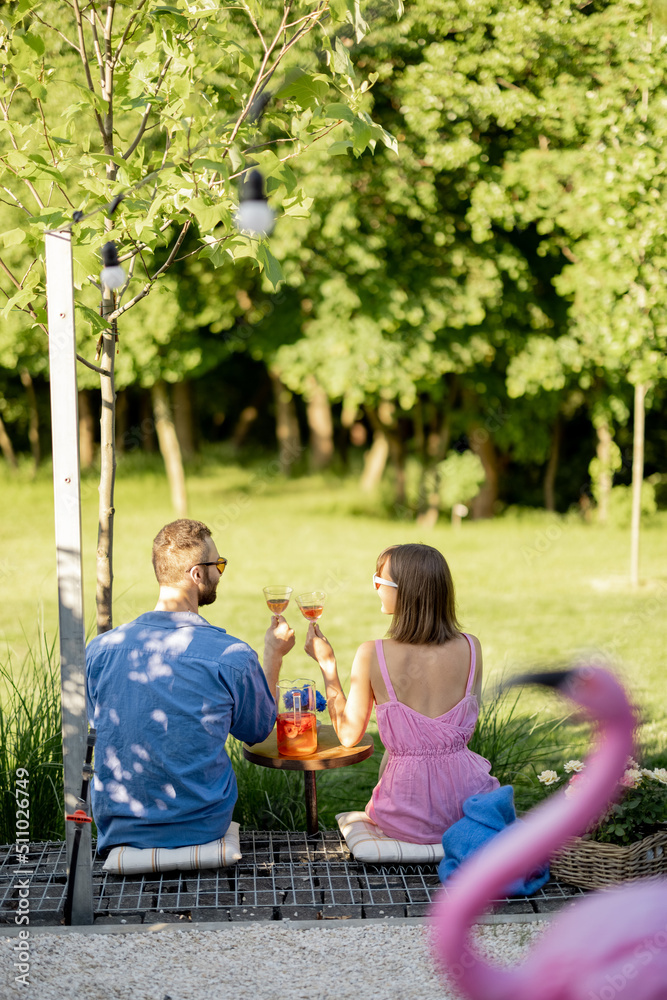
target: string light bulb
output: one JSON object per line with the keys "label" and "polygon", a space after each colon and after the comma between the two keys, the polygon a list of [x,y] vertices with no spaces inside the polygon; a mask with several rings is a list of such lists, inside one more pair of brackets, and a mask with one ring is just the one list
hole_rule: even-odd
{"label": "string light bulb", "polygon": [[242,188],[239,204],[239,208],[235,218],[238,229],[251,235],[261,236],[268,236],[274,228],[275,216],[272,210],[268,205],[264,189],[263,177],[258,169],[253,169],[249,174]]}
{"label": "string light bulb", "polygon": [[126,276],[124,270],[120,264],[116,245],[112,240],[103,245],[101,252],[102,256],[103,268],[101,272],[101,282],[108,289],[112,291],[119,288],[124,284]]}

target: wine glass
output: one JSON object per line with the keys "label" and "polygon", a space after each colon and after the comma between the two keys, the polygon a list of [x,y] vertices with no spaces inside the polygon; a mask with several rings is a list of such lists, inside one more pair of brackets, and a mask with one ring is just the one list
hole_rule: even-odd
{"label": "wine glass", "polygon": [[263,587],[263,591],[267,605],[272,614],[277,615],[281,614],[287,609],[292,592],[292,588],[285,586],[277,586]]}
{"label": "wine glass", "polygon": [[319,619],[323,612],[323,607],[326,595],[323,591],[315,591],[296,596],[297,604],[303,616],[309,621],[315,621]]}

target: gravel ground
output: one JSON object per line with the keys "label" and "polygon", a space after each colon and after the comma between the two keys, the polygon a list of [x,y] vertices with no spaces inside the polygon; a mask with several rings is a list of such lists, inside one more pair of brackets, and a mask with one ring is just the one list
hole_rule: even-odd
{"label": "gravel ground", "polygon": [[[304,928],[284,922],[260,922],[229,926],[219,930],[148,930],[126,934],[37,934],[30,937],[30,986],[15,985],[13,968],[15,937],[0,937],[0,998],[11,1000],[225,1000],[360,1000],[454,1000],[455,995],[434,971],[427,945],[425,924],[371,922]],[[518,962],[547,924],[543,921],[527,924],[493,924],[476,927],[475,934],[479,949],[501,964]]]}

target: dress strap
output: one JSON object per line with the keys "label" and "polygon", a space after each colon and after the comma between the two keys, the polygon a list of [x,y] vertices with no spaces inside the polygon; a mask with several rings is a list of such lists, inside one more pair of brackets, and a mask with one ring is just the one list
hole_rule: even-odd
{"label": "dress strap", "polygon": [[465,693],[465,697],[471,694],[475,676],[476,660],[476,649],[473,641],[470,635],[466,633],[463,633],[468,641],[471,652],[471,660],[468,680]]}
{"label": "dress strap", "polygon": [[383,642],[381,639],[375,641],[376,652],[382,676],[391,700],[397,701],[392,683],[389,677],[383,650]]}

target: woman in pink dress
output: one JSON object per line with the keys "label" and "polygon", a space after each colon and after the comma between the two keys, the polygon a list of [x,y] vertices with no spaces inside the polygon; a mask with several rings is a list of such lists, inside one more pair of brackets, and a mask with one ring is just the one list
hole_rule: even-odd
{"label": "woman in pink dress", "polygon": [[490,774],[490,762],[467,749],[478,715],[482,678],[482,654],[478,638],[461,632],[456,617],[454,590],[450,569],[440,551],[421,543],[391,546],[379,555],[373,581],[381,600],[381,612],[393,616],[387,639],[361,643],[352,665],[349,697],[345,696],[340,683],[334,651],[315,622],[310,624],[305,649],[319,664],[324,677],[328,707],[336,733],[344,746],[355,746],[364,735],[374,703],[379,733],[386,750],[380,769],[379,779],[365,812],[386,836],[408,842],[428,844],[439,842],[446,829],[462,817],[462,804],[470,795],[491,791],[500,785]]}

